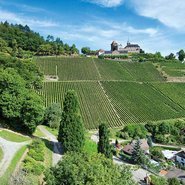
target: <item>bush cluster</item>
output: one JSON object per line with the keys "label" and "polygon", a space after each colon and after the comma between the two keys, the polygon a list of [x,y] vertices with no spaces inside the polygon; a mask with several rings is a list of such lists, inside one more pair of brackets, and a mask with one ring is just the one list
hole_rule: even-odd
{"label": "bush cluster", "polygon": [[146,130],[152,134],[152,137],[155,141],[156,142],[164,144],[184,144],[185,142],[185,133],[184,135],[185,129],[185,122],[183,121],[178,120],[178,121],[172,123],[168,122],[151,123],[147,123],[145,126]]}
{"label": "bush cluster", "polygon": [[42,141],[38,139],[37,139],[35,140],[34,140],[32,144],[29,146],[29,150],[28,155],[25,159],[24,162],[24,170],[29,173],[33,173],[35,175],[41,175],[44,170],[44,165],[42,163],[44,160],[44,145],[43,141]]}

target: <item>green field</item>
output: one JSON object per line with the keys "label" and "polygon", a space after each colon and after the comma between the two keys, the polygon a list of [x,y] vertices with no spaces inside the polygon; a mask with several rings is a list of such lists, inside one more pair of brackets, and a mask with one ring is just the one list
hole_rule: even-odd
{"label": "green field", "polygon": [[164,70],[169,76],[176,77],[185,77],[185,64],[178,62],[179,63],[174,63],[170,62],[172,63],[160,63],[161,68],[162,66],[162,70]]}
{"label": "green field", "polygon": [[88,58],[66,58],[47,57],[43,58],[38,58],[36,61],[39,66],[45,75],[54,75],[56,66],[57,64],[59,80],[58,82],[43,82],[43,88],[39,93],[44,99],[45,105],[46,107],[50,105],[54,102],[58,102],[62,105],[65,93],[70,89],[74,89],[76,91],[79,101],[83,121],[87,129],[96,129],[101,122],[106,122],[111,127],[118,127],[124,124],[131,123],[139,123],[149,121],[154,121],[178,118],[182,118],[185,114],[184,84],[170,83],[165,83],[164,79],[153,64],[149,62],[145,63],[121,62]]}
{"label": "green field", "polygon": [[1,130],[0,133],[0,137],[1,137],[9,141],[16,142],[22,142],[30,140],[30,138],[22,135],[18,134],[5,130]]}

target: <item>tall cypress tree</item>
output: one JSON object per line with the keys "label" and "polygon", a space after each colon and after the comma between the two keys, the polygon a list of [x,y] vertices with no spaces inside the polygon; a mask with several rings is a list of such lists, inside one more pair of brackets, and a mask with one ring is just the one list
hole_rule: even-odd
{"label": "tall cypress tree", "polygon": [[133,151],[132,154],[132,160],[134,163],[138,163],[138,161],[140,157],[140,152],[141,150],[140,145],[140,141],[141,140],[137,139],[134,145]]}
{"label": "tall cypress tree", "polygon": [[58,142],[59,140],[62,144],[64,151],[65,152],[70,151],[81,152],[83,148],[85,142],[84,131],[84,125],[83,125],[79,109],[79,105],[76,93],[72,90],[70,90],[66,93],[65,98],[63,105],[63,110],[60,125],[58,137]]}
{"label": "tall cypress tree", "polygon": [[98,147],[98,151],[99,153],[103,153],[107,158],[112,158],[112,155],[111,146],[109,142],[109,132],[108,128],[106,124],[101,124],[99,127],[99,138]]}

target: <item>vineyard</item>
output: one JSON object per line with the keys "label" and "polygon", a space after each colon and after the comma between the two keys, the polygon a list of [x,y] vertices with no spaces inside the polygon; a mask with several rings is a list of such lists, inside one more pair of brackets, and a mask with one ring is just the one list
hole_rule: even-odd
{"label": "vineyard", "polygon": [[[92,60],[93,59],[85,58],[68,58],[52,57],[53,58],[44,57],[42,58],[36,59],[36,61],[38,65],[42,72],[46,75],[56,75],[56,74],[56,72],[59,78],[60,81],[82,80],[95,80],[99,79],[99,76],[94,63]],[[56,69],[57,68],[57,73]]]}
{"label": "vineyard", "polygon": [[164,62],[166,63],[161,63],[159,64],[162,68],[169,76],[176,77],[184,77],[185,75],[185,64],[178,62],[180,63],[174,63],[170,62],[168,63]]}
{"label": "vineyard", "polygon": [[107,123],[111,126],[118,126],[122,125],[118,117],[115,113],[103,91],[99,83],[97,82],[45,82],[42,90],[40,93],[44,98],[46,107],[52,103],[54,102],[58,102],[62,105],[63,99],[64,101],[64,96],[67,91],[67,90],[72,89],[76,91],[79,101],[80,105],[80,109],[82,116],[83,121],[85,124],[86,128],[90,129],[97,128],[101,121],[103,121]]}
{"label": "vineyard", "polygon": [[[129,123],[138,123],[176,118],[182,118],[185,114],[185,101],[184,97],[185,87],[183,83],[165,83],[163,78],[152,63],[138,63],[120,62],[87,58],[65,58],[54,57],[50,58],[43,58],[35,59],[38,65],[45,75],[53,75],[57,74],[59,77],[59,82],[44,82],[43,89],[39,92],[44,98],[45,105],[46,107],[50,105],[54,102],[63,103],[65,93],[70,89],[74,89],[76,91],[79,101],[83,121],[87,129],[96,129],[101,122],[106,122],[111,127],[117,127]],[[56,70],[56,65],[57,67],[57,73]]]}
{"label": "vineyard", "polygon": [[[106,90],[107,93],[113,103],[115,108],[119,114],[121,118],[122,121],[127,123],[130,122],[144,122],[152,120],[154,121],[159,120],[163,120],[173,118],[183,117],[184,113],[185,115],[185,110],[175,102],[170,100],[169,98],[158,91],[150,84],[133,83],[125,82],[103,82],[103,85]],[[173,89],[172,92],[174,92]],[[163,85],[162,83],[161,86]]]}
{"label": "vineyard", "polygon": [[58,75],[59,81],[88,80],[111,80],[134,81],[163,81],[163,78],[151,63],[142,63],[119,62],[106,60],[102,60],[87,58],[68,58],[52,57],[48,58],[47,56],[42,58],[36,58],[37,63],[42,72],[46,75]]}

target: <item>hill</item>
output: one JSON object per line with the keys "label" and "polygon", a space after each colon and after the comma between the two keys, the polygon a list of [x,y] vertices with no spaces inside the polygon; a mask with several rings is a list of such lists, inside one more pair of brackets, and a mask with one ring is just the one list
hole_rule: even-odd
{"label": "hill", "polygon": [[[53,82],[45,80],[43,89],[39,93],[44,97],[45,105],[46,107],[54,102],[58,102],[62,105],[64,99],[64,95],[67,90],[72,89],[76,91],[80,101],[80,109],[82,114],[82,118],[85,124],[86,128],[91,129],[97,128],[101,121],[107,122],[110,127],[116,127],[130,123],[138,123],[176,118],[182,118],[185,114],[185,106],[179,101],[183,98],[184,86],[176,83],[166,83],[164,78],[152,63],[148,62],[143,63],[129,62],[120,62],[87,58],[72,58],[50,57],[41,57],[34,59],[42,72],[46,75],[56,75],[56,65],[57,67],[57,74],[59,78],[57,82]],[[175,95],[177,91],[180,96]]]}

